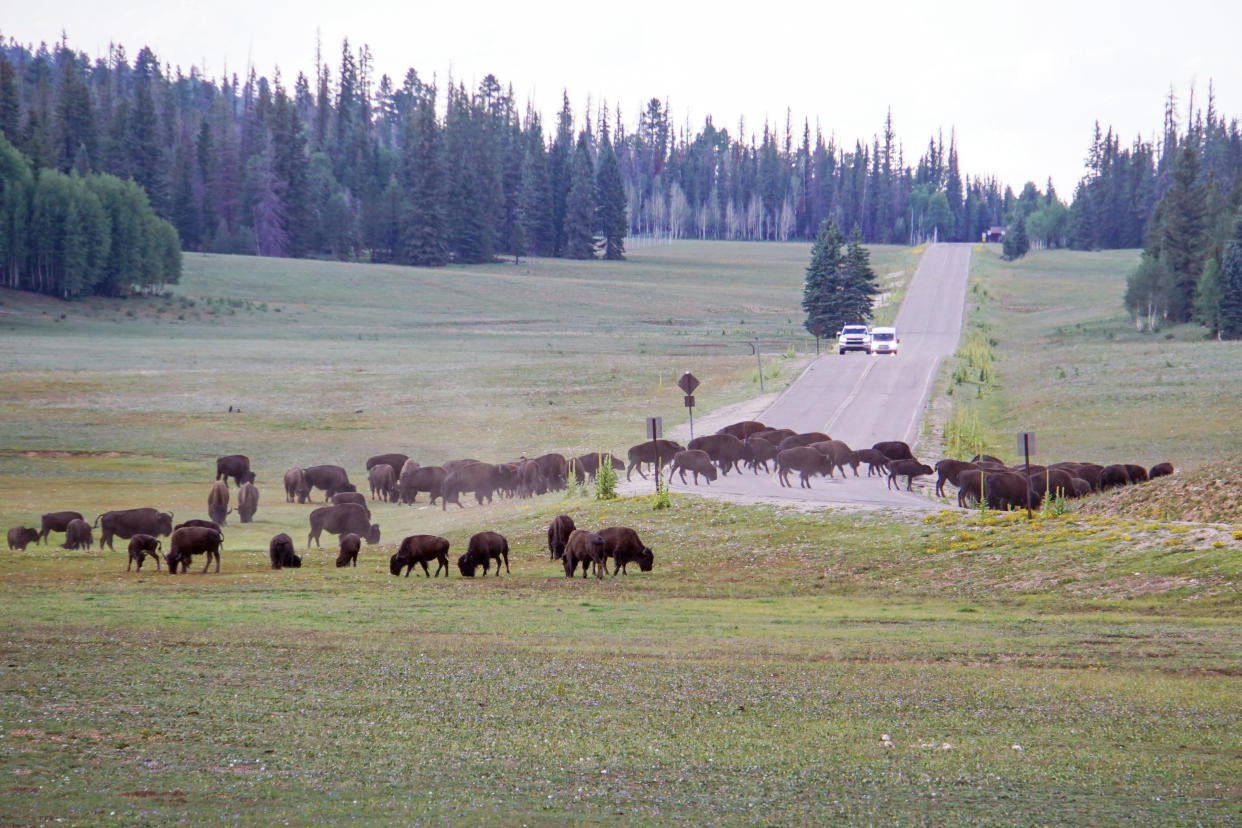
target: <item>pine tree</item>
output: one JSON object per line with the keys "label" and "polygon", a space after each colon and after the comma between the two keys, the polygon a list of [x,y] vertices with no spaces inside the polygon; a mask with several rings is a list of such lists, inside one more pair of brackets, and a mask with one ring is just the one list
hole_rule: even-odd
{"label": "pine tree", "polygon": [[595,187],[588,135],[584,129],[579,135],[571,166],[571,184],[566,201],[565,234],[565,257],[573,259],[594,259],[596,246],[594,230],[596,216]]}
{"label": "pine tree", "polygon": [[1025,255],[1030,250],[1030,244],[1026,229],[1026,217],[1018,214],[1006,229],[1002,241],[1002,249],[1003,257],[1007,260],[1015,260]]}
{"label": "pine tree", "polygon": [[1224,339],[1242,339],[1242,211],[1239,211],[1232,238],[1226,245],[1220,272],[1220,299],[1218,308],[1219,336]]}
{"label": "pine tree", "polygon": [[1168,310],[1170,318],[1177,322],[1190,321],[1193,309],[1193,299],[1198,279],[1202,272],[1205,249],[1204,242],[1204,218],[1205,196],[1198,182],[1199,165],[1198,150],[1192,140],[1186,140],[1178,151],[1173,166],[1171,183],[1162,201],[1158,218],[1153,219],[1147,251],[1161,260],[1173,276],[1173,289]]}
{"label": "pine tree", "polygon": [[526,145],[520,201],[520,210],[528,252],[533,255],[550,256],[554,253],[556,236],[552,221],[551,189],[548,172],[548,159],[538,119],[529,115],[525,137]]}
{"label": "pine tree", "polygon": [[874,299],[879,291],[876,276],[870,265],[870,254],[863,245],[860,226],[855,225],[847,248],[842,286],[842,306],[847,314],[852,314],[854,319],[871,320]]}
{"label": "pine tree", "polygon": [[401,172],[406,198],[401,219],[401,250],[399,260],[408,264],[423,266],[441,266],[447,263],[449,254],[444,206],[444,162],[440,131],[435,116],[435,87],[424,87],[425,96],[407,118]]}
{"label": "pine tree", "polygon": [[626,212],[627,200],[620,170],[606,125],[603,131],[596,182],[597,223],[604,239],[604,258],[608,260],[624,260],[624,240],[628,227]]}
{"label": "pine tree", "polygon": [[817,337],[828,336],[849,322],[857,322],[862,319],[851,305],[844,289],[844,278],[847,271],[847,257],[841,252],[845,241],[834,220],[830,218],[821,223],[817,237],[812,249],[810,263],[807,269],[802,304],[806,317],[804,324],[808,331]]}

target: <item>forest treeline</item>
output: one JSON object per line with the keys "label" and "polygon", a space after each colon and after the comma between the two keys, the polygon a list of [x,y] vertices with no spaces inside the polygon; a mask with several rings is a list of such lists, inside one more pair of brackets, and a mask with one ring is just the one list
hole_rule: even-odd
{"label": "forest treeline", "polygon": [[627,235],[764,240],[813,239],[825,218],[859,233],[865,242],[913,243],[928,239],[973,240],[1008,216],[1016,197],[993,178],[963,176],[954,137],[932,136],[924,152],[909,164],[889,116],[874,139],[847,146],[808,123],[766,124],[748,139],[744,123],[732,134],[707,119],[697,132],[675,127],[668,103],[653,97],[631,123],[606,105],[575,114],[567,98],[550,123],[490,74],[474,90],[450,79],[441,86],[410,69],[403,78],[375,77],[370,50],[343,43],[338,64],[320,61],[310,76],[299,72],[289,84],[281,74],[213,79],[165,66],[145,47],[130,61],[120,45],[95,60],[62,44],[32,48],[10,40],[0,48],[0,130],[37,165],[66,173],[106,173],[133,180],[145,190],[155,211],[174,225],[186,250],[365,259],[415,264],[487,261],[498,255],[622,256]]}

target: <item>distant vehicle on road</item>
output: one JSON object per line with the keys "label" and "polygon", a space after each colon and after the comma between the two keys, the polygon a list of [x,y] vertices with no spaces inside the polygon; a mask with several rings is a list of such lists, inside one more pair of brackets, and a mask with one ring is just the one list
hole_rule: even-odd
{"label": "distant vehicle on road", "polygon": [[895,327],[886,327],[878,326],[871,329],[870,346],[869,354],[878,355],[886,354],[897,355],[899,340]]}
{"label": "distant vehicle on road", "polygon": [[844,326],[838,334],[838,354],[842,355],[849,351],[861,351],[865,353],[870,353],[871,334],[870,329],[864,324],[851,324]]}

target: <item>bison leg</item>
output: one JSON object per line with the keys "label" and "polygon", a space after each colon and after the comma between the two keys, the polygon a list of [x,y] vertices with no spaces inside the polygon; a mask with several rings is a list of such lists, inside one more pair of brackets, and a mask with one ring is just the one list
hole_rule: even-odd
{"label": "bison leg", "polygon": [[[509,567],[508,557],[507,552],[502,552],[502,556],[504,561],[506,573],[511,575],[511,571]],[[499,576],[499,565],[500,561],[498,558],[497,563],[497,573]]]}

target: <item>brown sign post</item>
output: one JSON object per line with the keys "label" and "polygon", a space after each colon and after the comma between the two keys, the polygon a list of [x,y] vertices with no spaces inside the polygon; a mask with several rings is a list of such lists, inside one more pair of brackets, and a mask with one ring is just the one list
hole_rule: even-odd
{"label": "brown sign post", "polygon": [[653,447],[653,454],[655,465],[655,471],[653,478],[656,483],[656,491],[658,495],[660,487],[660,475],[661,467],[657,440],[662,437],[662,417],[649,417],[646,419],[647,437],[652,441]]}
{"label": "brown sign post", "polygon": [[695,404],[694,391],[700,385],[700,381],[691,373],[687,371],[679,378],[677,384],[685,394],[684,403],[689,412],[690,439],[694,440],[693,427],[693,408]]}
{"label": "brown sign post", "polygon": [[1025,471],[1028,482],[1026,496],[1027,502],[1028,522],[1032,517],[1032,512],[1029,477],[1030,455],[1036,450],[1035,443],[1035,434],[1032,432],[1021,432],[1017,434],[1017,449],[1019,453],[1023,455],[1025,460]]}

